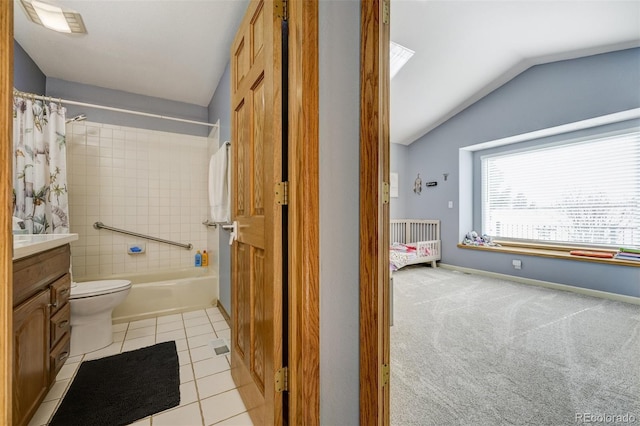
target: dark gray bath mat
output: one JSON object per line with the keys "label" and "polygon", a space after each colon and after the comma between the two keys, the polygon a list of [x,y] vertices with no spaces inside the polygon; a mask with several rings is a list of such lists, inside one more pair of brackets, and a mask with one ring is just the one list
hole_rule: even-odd
{"label": "dark gray bath mat", "polygon": [[52,426],[90,425],[95,426],[101,425],[108,426],[125,425],[159,412],[179,405],[180,399],[179,380],[179,365],[175,342],[170,341],[104,358],[85,362],[81,364],[70,387],[50,424]]}

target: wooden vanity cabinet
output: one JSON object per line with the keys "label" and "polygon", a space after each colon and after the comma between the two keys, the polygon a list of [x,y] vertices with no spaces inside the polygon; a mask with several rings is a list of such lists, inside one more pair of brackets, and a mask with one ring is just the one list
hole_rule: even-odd
{"label": "wooden vanity cabinet", "polygon": [[70,304],[68,303],[71,281],[69,273],[70,259],[69,244],[13,261],[14,279],[13,321],[14,325],[13,372],[13,424],[18,425],[26,425],[33,416],[53,383],[57,373],[68,356],[70,347]]}

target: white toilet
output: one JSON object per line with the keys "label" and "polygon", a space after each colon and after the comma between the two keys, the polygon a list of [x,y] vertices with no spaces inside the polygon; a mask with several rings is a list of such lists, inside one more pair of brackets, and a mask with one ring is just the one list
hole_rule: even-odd
{"label": "white toilet", "polygon": [[78,283],[71,283],[70,304],[71,312],[70,316],[71,334],[71,356],[94,351],[108,346],[113,342],[112,327],[112,312],[115,307],[124,301],[131,288],[131,281],[125,280],[104,280]]}

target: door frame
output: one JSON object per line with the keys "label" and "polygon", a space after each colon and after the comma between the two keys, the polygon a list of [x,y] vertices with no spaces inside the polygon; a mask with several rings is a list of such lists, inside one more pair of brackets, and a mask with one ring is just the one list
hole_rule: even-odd
{"label": "door frame", "polygon": [[389,425],[389,369],[390,363],[389,318],[389,198],[385,196],[384,183],[389,184],[389,159],[390,155],[389,134],[389,42],[390,33],[389,0],[361,0],[360,65],[360,267],[360,425]]}
{"label": "door frame", "polygon": [[13,290],[12,267],[13,249],[11,213],[12,190],[13,186],[11,153],[13,144],[12,120],[13,86],[13,1],[0,1],[0,203],[4,207],[0,209],[0,424],[12,425],[12,397],[13,393],[12,384],[13,324]]}
{"label": "door frame", "polygon": [[317,113],[319,104],[319,77],[318,12],[319,0],[296,1],[288,1],[289,48],[288,53],[288,78],[289,82],[288,99],[288,177],[289,181],[288,288],[288,316],[289,414],[289,424],[317,425],[320,421],[320,338],[319,247],[319,118]]}

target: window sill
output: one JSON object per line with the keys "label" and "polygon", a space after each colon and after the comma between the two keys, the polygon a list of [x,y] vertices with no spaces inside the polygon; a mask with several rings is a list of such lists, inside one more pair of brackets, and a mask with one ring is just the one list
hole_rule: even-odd
{"label": "window sill", "polygon": [[459,244],[456,247],[465,249],[489,251],[516,254],[561,259],[615,265],[636,267],[640,267],[640,262],[624,260],[571,255],[570,250],[590,250],[594,251],[616,253],[616,250],[596,249],[592,249],[581,247],[569,247],[539,244],[524,244],[511,242],[497,241],[501,246],[497,247],[479,246],[474,246]]}

